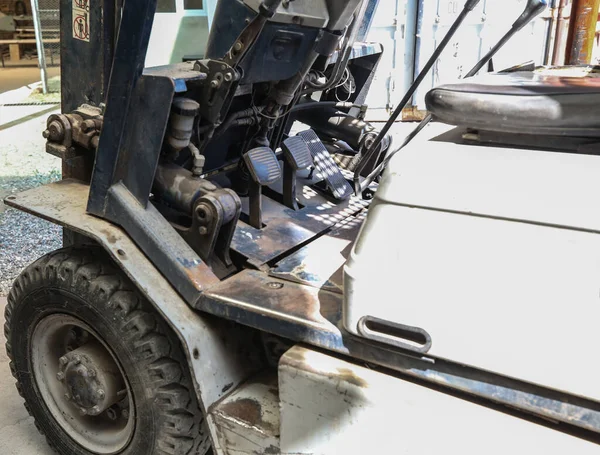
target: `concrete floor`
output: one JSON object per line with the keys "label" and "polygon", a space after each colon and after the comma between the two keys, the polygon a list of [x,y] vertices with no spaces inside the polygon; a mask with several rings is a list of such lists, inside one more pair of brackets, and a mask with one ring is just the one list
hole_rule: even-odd
{"label": "concrete floor", "polygon": [[[5,339],[3,333],[0,337],[0,402],[3,406],[0,406],[0,452],[4,455],[50,455],[54,453],[48,446],[45,440],[34,426],[33,420],[28,414],[23,405],[23,401],[17,392],[14,379],[10,373],[9,362],[4,349]],[[6,303],[6,297],[0,297],[0,310],[3,316]]]}
{"label": "concrete floor", "polygon": [[[0,68],[0,93],[3,93],[12,90],[40,81],[40,72],[37,66],[33,66],[11,67],[7,66],[6,68]],[[60,67],[51,67],[47,69],[48,77],[56,76],[60,74]]]}

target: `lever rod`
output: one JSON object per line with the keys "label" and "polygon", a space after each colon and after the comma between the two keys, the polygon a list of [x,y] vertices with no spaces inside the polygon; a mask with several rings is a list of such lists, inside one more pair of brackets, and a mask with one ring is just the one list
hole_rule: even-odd
{"label": "lever rod", "polygon": [[[478,73],[497,53],[512,37],[543,11],[544,11],[548,4],[548,0],[529,0],[524,11],[515,22],[510,29],[498,42],[467,74],[465,78],[471,77]],[[428,114],[420,123],[405,139],[400,146],[386,156],[385,158],[361,184],[359,179],[355,173],[354,181],[356,194],[361,194],[386,167],[393,156],[405,147],[433,120],[433,114]]]}
{"label": "lever rod", "polygon": [[383,140],[399,116],[434,65],[470,12],[479,4],[480,0],[469,0],[440,43],[401,101],[372,144],[367,150],[357,165],[354,176],[354,186],[356,190],[360,184],[360,175],[380,146]]}

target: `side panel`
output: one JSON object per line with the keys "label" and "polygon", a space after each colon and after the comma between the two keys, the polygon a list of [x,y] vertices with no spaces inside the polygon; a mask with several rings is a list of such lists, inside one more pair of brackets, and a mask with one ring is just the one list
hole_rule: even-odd
{"label": "side panel", "polygon": [[282,357],[279,368],[279,387],[281,418],[281,454],[329,455],[400,454],[421,455],[444,454],[479,455],[534,454],[557,455],[570,454],[585,455],[598,453],[597,445],[491,409],[366,368],[296,345]]}
{"label": "side panel", "polygon": [[599,297],[600,281],[600,218],[597,212],[600,165],[599,156],[456,144],[432,140],[417,142],[393,159],[379,189],[345,270],[345,328],[354,333],[364,332],[359,322],[366,316],[425,330],[434,340],[429,355],[454,361],[590,399],[600,402],[598,383],[600,371],[593,359],[600,341],[596,323],[600,315]]}

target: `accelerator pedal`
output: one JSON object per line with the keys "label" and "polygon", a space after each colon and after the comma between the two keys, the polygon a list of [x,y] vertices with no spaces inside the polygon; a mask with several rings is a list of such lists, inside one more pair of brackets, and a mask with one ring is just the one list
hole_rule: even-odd
{"label": "accelerator pedal", "polygon": [[333,159],[329,152],[314,131],[310,129],[297,134],[302,138],[307,145],[312,155],[315,168],[315,172],[318,178],[323,179],[330,194],[338,200],[346,200],[352,195],[353,191],[351,186],[342,174],[338,166]]}

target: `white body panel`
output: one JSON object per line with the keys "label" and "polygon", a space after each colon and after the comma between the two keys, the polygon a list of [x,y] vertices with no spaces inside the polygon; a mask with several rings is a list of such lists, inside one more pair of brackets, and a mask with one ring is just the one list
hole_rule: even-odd
{"label": "white body panel", "polygon": [[580,455],[595,454],[599,450],[596,445],[514,417],[390,376],[298,346],[288,351],[281,359],[279,370],[279,391],[281,402],[281,454],[332,455],[399,454],[416,455],[449,454],[474,455],[538,454],[551,455],[575,454]]}
{"label": "white body panel", "polygon": [[600,315],[600,157],[535,151],[460,145],[432,141],[416,143],[392,161],[345,269],[345,304],[344,324],[349,331],[358,335],[357,324],[364,315],[425,329],[434,341],[430,354],[589,398],[600,400],[600,368],[594,359],[600,339],[597,323]]}

